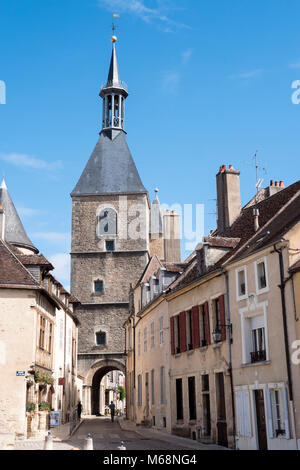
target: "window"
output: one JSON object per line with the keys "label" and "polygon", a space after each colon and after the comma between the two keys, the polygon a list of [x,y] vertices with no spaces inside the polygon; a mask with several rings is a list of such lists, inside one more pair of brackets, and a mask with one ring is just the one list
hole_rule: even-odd
{"label": "window", "polygon": [[165,368],[163,367],[162,366],[160,370],[161,388],[161,404],[165,404],[166,403],[165,388]]}
{"label": "window", "polygon": [[140,375],[138,375],[138,379],[137,383],[138,387],[137,392],[138,397],[137,398],[138,406],[141,406],[142,404],[142,376]]}
{"label": "window", "polygon": [[141,332],[139,329],[138,334],[138,356],[142,355],[141,354]]}
{"label": "window", "polygon": [[107,239],[105,243],[106,247],[106,251],[111,252],[115,250],[115,242],[113,241],[109,241]]}
{"label": "window", "polygon": [[209,381],[209,376],[209,374],[202,375],[202,400],[203,422],[203,432],[204,436],[210,436],[211,432],[211,419],[210,402]]}
{"label": "window", "polygon": [[144,351],[146,354],[147,350],[147,327],[145,327],[144,330]]}
{"label": "window", "polygon": [[44,349],[45,347],[45,337],[46,321],[45,317],[40,316],[40,324],[39,341],[39,347],[40,349]]}
{"label": "window", "polygon": [[132,329],[131,324],[128,329],[128,351],[131,351],[132,343]]}
{"label": "window", "polygon": [[159,279],[154,279],[153,286],[153,290],[155,295],[159,293]]}
{"label": "window", "polygon": [[191,310],[187,312],[186,313],[186,322],[187,340],[187,344],[188,350],[192,350],[193,348],[193,340],[192,321],[192,312]]}
{"label": "window", "polygon": [[205,305],[202,305],[200,308],[200,346],[203,347],[207,345],[206,330],[206,320]]}
{"label": "window", "polygon": [[162,315],[159,319],[159,340],[161,346],[164,342],[163,322],[163,318]]}
{"label": "window", "polygon": [[100,294],[102,294],[104,291],[104,284],[102,280],[98,280],[94,281],[94,292]]}
{"label": "window", "polygon": [[152,405],[156,404],[155,403],[155,373],[154,369],[152,370],[151,371],[151,391]]}
{"label": "window", "polygon": [[256,262],[256,274],[257,290],[259,291],[263,291],[267,290],[268,286],[267,279],[267,275],[266,260],[261,260]]}
{"label": "window", "polygon": [[247,290],[246,273],[246,269],[244,268],[242,268],[236,271],[237,281],[237,299],[239,300],[244,299],[247,295]]}
{"label": "window", "polygon": [[183,420],[183,396],[182,379],[180,378],[178,379],[176,379],[176,404],[177,416],[177,420]]}
{"label": "window", "polygon": [[49,328],[49,333],[48,350],[49,354],[51,354],[52,346],[52,345],[53,327],[52,323],[50,323]]}
{"label": "window", "polygon": [[96,342],[97,346],[106,346],[106,333],[101,331],[96,333]]}
{"label": "window", "polygon": [[265,335],[265,328],[263,327],[259,327],[261,328],[252,329],[252,335],[253,349],[251,353],[251,361],[252,363],[256,362],[265,361],[266,359]]}
{"label": "window", "polygon": [[196,396],[195,381],[195,377],[189,377],[188,380],[188,386],[189,406],[189,419],[192,420],[196,420],[197,416],[196,415]]}
{"label": "window", "polygon": [[174,324],[175,342],[175,354],[179,354],[180,352],[180,319],[179,315],[176,315],[174,318]]}
{"label": "window", "polygon": [[152,322],[151,325],[151,349],[153,349],[155,345],[155,341],[154,328],[154,322]]}
{"label": "window", "polygon": [[114,209],[110,208],[104,208],[100,213],[98,221],[98,235],[102,236],[103,235],[116,235],[117,233],[117,214]]}
{"label": "window", "polygon": [[290,438],[289,421],[287,394],[286,388],[281,388],[275,389],[266,389],[267,404],[269,433],[270,437],[276,438],[281,437]]}

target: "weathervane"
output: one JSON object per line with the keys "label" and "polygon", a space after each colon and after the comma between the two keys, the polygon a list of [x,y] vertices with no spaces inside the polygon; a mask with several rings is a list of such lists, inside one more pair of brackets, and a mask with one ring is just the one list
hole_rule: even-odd
{"label": "weathervane", "polygon": [[114,44],[117,40],[117,38],[115,34],[116,28],[114,18],[119,18],[120,16],[121,15],[115,13],[111,16],[113,16],[112,29],[113,34],[111,40]]}

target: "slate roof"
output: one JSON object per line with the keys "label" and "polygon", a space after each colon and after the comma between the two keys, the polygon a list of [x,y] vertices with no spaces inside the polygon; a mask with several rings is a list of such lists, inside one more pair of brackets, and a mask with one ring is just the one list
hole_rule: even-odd
{"label": "slate roof", "polygon": [[3,180],[0,186],[0,203],[4,209],[5,215],[5,230],[4,239],[8,242],[14,244],[14,245],[32,249],[36,252],[38,252],[38,248],[35,248],[33,244],[27,235],[13,202],[11,198],[5,183]]}
{"label": "slate roof", "polygon": [[28,286],[36,289],[39,285],[27,270],[3,242],[4,241],[0,240],[0,285],[5,286],[15,285],[22,286]]}
{"label": "slate roof", "polygon": [[72,197],[76,196],[85,195],[125,194],[134,193],[146,194],[147,192],[142,183],[126,141],[126,134],[121,130],[114,139],[111,139],[108,131],[103,131],[89,160],[76,186],[71,194]]}

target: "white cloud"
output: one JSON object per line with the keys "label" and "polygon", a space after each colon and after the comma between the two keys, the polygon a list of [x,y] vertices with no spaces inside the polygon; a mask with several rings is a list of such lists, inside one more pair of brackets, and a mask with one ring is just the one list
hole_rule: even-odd
{"label": "white cloud", "polygon": [[105,8],[113,13],[122,13],[135,15],[143,21],[149,23],[153,23],[165,32],[173,32],[172,27],[177,29],[180,28],[191,29],[188,25],[172,20],[168,15],[170,11],[174,9],[170,3],[163,0],[156,0],[157,6],[154,8],[150,8],[146,6],[146,0],[98,0],[100,6]]}
{"label": "white cloud", "polygon": [[295,62],[297,63],[293,63],[289,65],[290,68],[295,69],[299,69],[300,67],[300,62]]}
{"label": "white cloud", "polygon": [[66,288],[67,291],[69,289],[70,275],[70,255],[67,253],[58,253],[54,254],[49,257],[49,260],[55,268],[54,271],[50,273],[56,278],[62,283],[63,283],[67,282],[68,284]]}
{"label": "white cloud", "polygon": [[178,72],[169,72],[164,76],[162,86],[163,84],[163,89],[168,92],[173,93],[177,91],[177,88],[180,80],[180,76]]}
{"label": "white cloud", "polygon": [[254,70],[237,74],[233,74],[229,76],[229,79],[243,79],[245,80],[257,77],[261,75],[263,71],[262,69],[258,69]]}
{"label": "white cloud", "polygon": [[192,49],[188,49],[182,53],[182,62],[185,64],[187,64],[190,60],[192,56],[193,52],[193,50]]}
{"label": "white cloud", "polygon": [[24,167],[41,170],[45,170],[52,171],[62,169],[63,165],[61,161],[55,161],[50,163],[40,159],[30,156],[26,154],[12,153],[7,154],[1,154],[0,156],[1,160],[6,161],[4,162],[10,163],[18,167]]}
{"label": "white cloud", "polygon": [[17,211],[20,216],[23,217],[32,217],[42,215],[43,215],[47,212],[36,209],[21,207],[17,207]]}

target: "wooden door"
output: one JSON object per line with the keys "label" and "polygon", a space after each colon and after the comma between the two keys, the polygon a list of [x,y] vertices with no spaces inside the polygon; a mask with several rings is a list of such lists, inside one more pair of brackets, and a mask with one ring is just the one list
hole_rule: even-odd
{"label": "wooden door", "polygon": [[255,390],[256,417],[257,422],[258,442],[259,446],[259,450],[268,450],[267,443],[266,419],[265,413],[264,394],[263,390]]}

